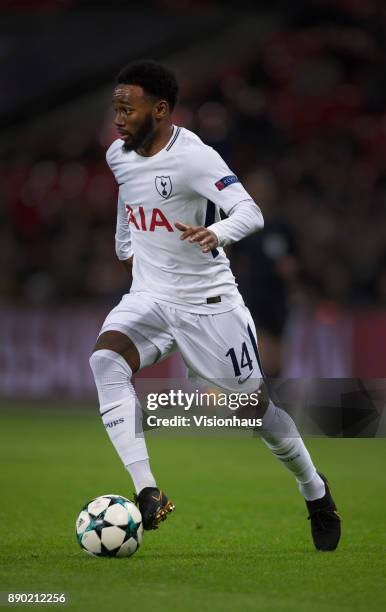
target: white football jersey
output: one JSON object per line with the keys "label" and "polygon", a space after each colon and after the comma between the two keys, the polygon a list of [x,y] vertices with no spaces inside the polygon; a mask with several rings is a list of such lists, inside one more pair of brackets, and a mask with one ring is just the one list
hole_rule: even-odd
{"label": "white football jersey", "polygon": [[145,293],[155,300],[189,312],[204,314],[231,310],[243,301],[230,268],[229,261],[221,247],[204,254],[198,244],[180,240],[181,232],[175,226],[176,221],[191,225],[209,226],[220,220],[219,208],[227,214],[238,202],[252,199],[239,181],[216,151],[203,143],[197,135],[184,128],[173,126],[173,133],[167,145],[155,155],[148,157],[140,156],[135,151],[125,152],[122,148],[123,142],[120,138],[113,142],[106,154],[106,158],[119,186],[116,238],[116,249],[119,259],[125,260],[134,255],[132,293]]}

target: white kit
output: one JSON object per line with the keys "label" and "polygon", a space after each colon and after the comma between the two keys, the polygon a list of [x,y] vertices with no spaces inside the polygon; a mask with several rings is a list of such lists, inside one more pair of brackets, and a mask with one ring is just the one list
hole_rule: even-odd
{"label": "white kit", "polygon": [[[119,259],[126,260],[133,255],[133,283],[130,291],[107,317],[100,333],[113,329],[124,332],[134,341],[140,353],[141,367],[153,364],[178,347],[186,364],[201,377],[233,390],[256,389],[261,377],[254,324],[239,292],[227,258],[221,245],[209,253],[203,253],[199,245],[180,240],[181,233],[175,226],[176,222],[209,227],[219,237],[219,244],[225,245],[247,235],[263,225],[261,212],[239,181],[219,155],[187,129],[174,127],[170,141],[160,152],[150,157],[139,156],[135,151],[125,152],[122,148],[123,141],[118,139],[110,146],[106,157],[119,186],[116,250]],[[230,216],[221,221],[219,208]]]}
{"label": "white kit", "polygon": [[[173,134],[168,144],[158,153],[150,157],[139,156],[135,151],[127,152],[122,151],[123,141],[118,139],[109,148],[106,158],[119,186],[116,250],[119,259],[125,260],[134,254],[133,281],[130,293],[145,293],[158,301],[164,301],[189,312],[206,313],[223,312],[243,303],[222,246],[208,253],[203,253],[199,245],[180,240],[181,233],[175,226],[176,222],[209,227],[217,234],[221,245],[240,239],[263,225],[261,212],[239,181],[218,154],[187,129],[174,127]],[[229,219],[220,222],[219,208],[231,215]],[[219,297],[221,301],[208,304],[206,300]],[[234,208],[238,213],[233,215]]]}

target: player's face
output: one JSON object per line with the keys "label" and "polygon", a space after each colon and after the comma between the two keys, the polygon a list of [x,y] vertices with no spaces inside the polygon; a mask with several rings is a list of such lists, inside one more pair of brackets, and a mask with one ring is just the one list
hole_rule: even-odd
{"label": "player's face", "polygon": [[143,88],[136,85],[129,85],[121,84],[116,87],[113,96],[113,103],[115,114],[114,123],[120,136],[124,141],[123,148],[127,151],[135,150],[143,147],[151,141],[154,135],[155,129],[155,121],[153,116],[154,102],[144,95]]}

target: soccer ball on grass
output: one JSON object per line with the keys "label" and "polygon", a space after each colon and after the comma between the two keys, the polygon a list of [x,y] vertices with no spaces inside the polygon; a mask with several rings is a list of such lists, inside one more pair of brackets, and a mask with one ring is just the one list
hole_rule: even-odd
{"label": "soccer ball on grass", "polygon": [[129,557],[137,551],[142,541],[143,529],[141,513],[132,501],[118,495],[109,494],[100,496],[89,502],[83,507],[76,521],[76,535],[78,543],[84,552],[92,556],[115,557]]}

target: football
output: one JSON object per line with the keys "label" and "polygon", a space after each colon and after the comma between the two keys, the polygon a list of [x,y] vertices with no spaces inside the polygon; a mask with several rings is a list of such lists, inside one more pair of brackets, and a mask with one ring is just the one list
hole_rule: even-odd
{"label": "football", "polygon": [[85,553],[92,556],[107,557],[129,557],[135,553],[141,545],[143,532],[142,517],[140,512],[133,502],[119,495],[107,494],[98,497],[87,503],[82,509],[76,521],[76,537],[80,546]]}

